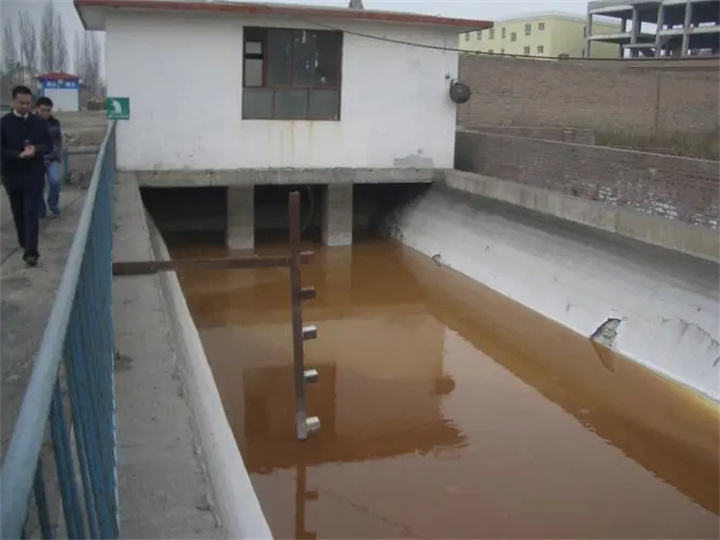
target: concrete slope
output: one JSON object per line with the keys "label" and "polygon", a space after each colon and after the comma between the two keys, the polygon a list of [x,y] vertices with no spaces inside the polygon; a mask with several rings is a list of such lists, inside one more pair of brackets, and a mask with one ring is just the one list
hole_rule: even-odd
{"label": "concrete slope", "polygon": [[391,231],[403,243],[462,273],[541,314],[589,338],[611,318],[621,319],[614,349],[642,364],[717,401],[719,397],[718,366],[720,362],[718,298],[718,266],[711,262],[693,258],[520,209],[480,197],[474,197],[435,186],[424,194],[398,210],[392,218]]}

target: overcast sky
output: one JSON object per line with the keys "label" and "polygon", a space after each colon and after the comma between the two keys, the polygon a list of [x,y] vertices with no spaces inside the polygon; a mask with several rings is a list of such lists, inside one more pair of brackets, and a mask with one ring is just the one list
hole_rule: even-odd
{"label": "overcast sky", "polygon": [[[412,12],[470,19],[493,20],[522,14],[528,12],[553,11],[562,11],[580,14],[586,13],[587,2],[582,0],[507,0],[503,1],[491,0],[362,0],[366,9],[374,9]],[[1,16],[4,22],[9,19],[16,20],[21,9],[28,9],[39,22],[43,7],[50,0],[0,0]],[[61,12],[68,37],[68,45],[71,58],[75,33],[83,29],[71,0],[52,0],[57,9]],[[306,4],[332,6],[347,6],[347,0],[243,0],[254,3],[265,3]]]}

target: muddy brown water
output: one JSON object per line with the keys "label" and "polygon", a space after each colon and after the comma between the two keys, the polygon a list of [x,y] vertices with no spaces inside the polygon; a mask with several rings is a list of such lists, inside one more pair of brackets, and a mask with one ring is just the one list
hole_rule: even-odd
{"label": "muddy brown water", "polygon": [[[274,536],[285,538],[718,538],[719,441],[718,406],[624,358],[595,348],[583,338],[411,250],[383,241],[364,241],[352,248],[325,249],[313,244],[317,260],[303,269],[303,284],[317,287],[318,298],[304,304],[304,323],[318,325],[318,339],[306,344],[307,366],[319,369],[321,381],[307,389],[309,414],[320,416],[323,428],[304,443],[295,440],[288,273],[286,269],[185,272],[180,279],[219,388],[232,427]],[[171,240],[170,247],[174,257],[225,255],[224,248]],[[259,249],[260,254],[284,252],[282,244]]]}

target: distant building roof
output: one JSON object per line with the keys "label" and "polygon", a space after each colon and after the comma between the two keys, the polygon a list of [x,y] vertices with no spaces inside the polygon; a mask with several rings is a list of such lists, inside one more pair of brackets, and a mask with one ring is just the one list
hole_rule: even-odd
{"label": "distant building roof", "polygon": [[[565,20],[581,22],[587,21],[587,15],[569,12],[559,11],[545,11],[543,12],[532,12],[524,13],[496,20],[496,24],[520,21],[532,21],[541,19],[550,20]],[[616,19],[599,17],[594,17],[593,20],[599,23],[605,22],[616,25],[619,23]]]}
{"label": "distant building roof", "polygon": [[173,0],[74,0],[75,7],[79,14],[84,26],[88,30],[104,30],[104,16],[90,20],[85,11],[99,11],[122,8],[127,9],[216,13],[260,16],[295,17],[310,17],[326,19],[374,22],[383,22],[399,24],[420,25],[456,28],[458,32],[490,28],[494,25],[491,21],[460,19],[409,13],[339,7],[325,7],[297,4],[268,4],[211,0],[207,1]]}
{"label": "distant building roof", "polygon": [[35,78],[39,80],[79,80],[79,77],[68,73],[62,72],[50,72],[48,73],[38,74]]}

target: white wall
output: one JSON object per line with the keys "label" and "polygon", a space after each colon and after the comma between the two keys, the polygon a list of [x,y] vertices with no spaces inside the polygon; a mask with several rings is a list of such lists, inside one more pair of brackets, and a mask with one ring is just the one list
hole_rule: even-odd
{"label": "white wall", "polygon": [[579,235],[562,234],[479,209],[462,197],[431,189],[428,193],[399,212],[397,224],[405,244],[429,256],[440,254],[445,264],[527,307],[588,337],[609,317],[623,318],[616,344],[618,350],[632,359],[715,400],[720,400],[719,376],[720,372],[720,313],[717,284],[712,275],[699,278],[698,272],[667,261],[661,264],[641,252],[611,251],[598,242]]}
{"label": "white wall", "polygon": [[73,89],[61,89],[47,88],[43,90],[44,96],[50,98],[53,102],[53,107],[55,111],[68,112],[74,112],[79,110],[79,95],[77,90]]}
{"label": "white wall", "polygon": [[[107,16],[106,55],[109,95],[131,97],[131,120],[118,126],[118,168],[128,170],[216,169],[293,167],[298,168],[320,168],[343,167],[375,168],[408,167],[449,168],[453,167],[456,107],[448,97],[450,80],[458,75],[458,53],[405,46],[344,34],[340,121],[282,121],[242,120],[243,25],[302,27],[302,22],[267,19],[188,15],[176,13],[158,14],[115,13]],[[336,27],[418,43],[457,47],[457,34],[451,31],[407,26],[342,22]]]}

